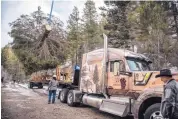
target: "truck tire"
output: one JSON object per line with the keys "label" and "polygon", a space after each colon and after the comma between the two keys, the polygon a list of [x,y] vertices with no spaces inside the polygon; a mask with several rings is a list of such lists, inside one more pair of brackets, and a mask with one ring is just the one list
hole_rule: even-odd
{"label": "truck tire", "polygon": [[58,98],[59,99],[60,99],[60,95],[61,91],[59,91]]}
{"label": "truck tire", "polygon": [[69,89],[65,89],[67,88],[63,89],[62,90],[60,94],[60,100],[62,103],[66,103],[67,101],[67,95],[69,91]]}
{"label": "truck tire", "polygon": [[78,104],[74,102],[74,95],[72,90],[71,89],[68,93],[67,98],[67,104],[72,107],[78,106],[76,105]]}
{"label": "truck tire", "polygon": [[41,85],[37,87],[40,89],[42,89],[44,87]]}
{"label": "truck tire", "polygon": [[31,88],[32,90],[34,85],[32,81],[31,83]]}
{"label": "truck tire", "polygon": [[41,82],[38,86],[39,89],[42,89],[43,87],[42,83]]}
{"label": "truck tire", "polygon": [[31,88],[30,81],[28,84],[28,88]]}
{"label": "truck tire", "polygon": [[156,118],[163,119],[163,118],[160,111],[160,105],[162,104],[158,103],[156,103],[147,108],[144,115],[144,119],[155,119]]}
{"label": "truck tire", "polygon": [[32,89],[33,87],[33,82],[29,82],[29,88]]}

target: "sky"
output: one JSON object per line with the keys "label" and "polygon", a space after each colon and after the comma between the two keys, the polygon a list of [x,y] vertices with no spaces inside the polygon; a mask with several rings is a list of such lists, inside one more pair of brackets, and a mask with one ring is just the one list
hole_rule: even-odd
{"label": "sky", "polygon": [[[3,47],[9,43],[13,41],[13,40],[8,34],[8,33],[11,29],[9,25],[9,23],[10,23],[16,20],[22,14],[26,14],[28,15],[34,11],[37,11],[39,5],[40,7],[41,5],[41,10],[45,13],[50,13],[51,5],[52,1],[50,0],[15,0],[17,1],[13,0],[6,1],[8,0],[2,0],[1,3],[1,47]],[[54,4],[52,14],[53,15],[60,18],[60,20],[62,20],[65,26],[67,25],[67,21],[70,14],[71,14],[74,7],[74,6],[78,7],[81,16],[83,14],[83,10],[86,0],[54,0]],[[94,0],[98,13],[101,11],[98,9],[100,6],[104,6],[104,4],[103,0]]]}

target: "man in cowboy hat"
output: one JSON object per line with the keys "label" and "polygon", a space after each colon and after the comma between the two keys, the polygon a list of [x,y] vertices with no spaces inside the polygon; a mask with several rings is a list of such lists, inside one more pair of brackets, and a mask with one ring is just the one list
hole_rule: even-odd
{"label": "man in cowboy hat", "polygon": [[173,119],[178,119],[178,84],[175,79],[172,78],[172,75],[170,70],[168,69],[162,69],[164,70],[160,70],[160,74],[156,75],[156,78],[160,77],[162,81],[163,81],[165,85],[164,86],[164,90],[162,98],[161,107],[160,112],[161,110],[161,113],[164,118]]}
{"label": "man in cowboy hat", "polygon": [[51,81],[50,80],[48,88],[49,92],[49,93],[48,97],[49,95],[48,100],[48,104],[50,104],[51,102],[51,98],[53,94],[52,103],[56,103],[55,102],[56,93],[58,82],[56,79],[56,75],[53,75],[53,77]]}

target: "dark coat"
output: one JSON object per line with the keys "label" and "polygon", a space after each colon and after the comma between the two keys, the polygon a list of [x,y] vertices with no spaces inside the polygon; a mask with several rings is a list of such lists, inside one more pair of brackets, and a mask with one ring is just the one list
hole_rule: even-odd
{"label": "dark coat", "polygon": [[178,82],[177,84],[176,80],[172,79],[171,80],[167,82],[167,83],[164,87],[164,92],[162,98],[161,109],[160,109],[162,114],[164,118],[175,119],[173,118],[178,119]]}

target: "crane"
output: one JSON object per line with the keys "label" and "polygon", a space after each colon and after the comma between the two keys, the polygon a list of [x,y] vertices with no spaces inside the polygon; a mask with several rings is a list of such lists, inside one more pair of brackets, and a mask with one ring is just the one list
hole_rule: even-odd
{"label": "crane", "polygon": [[45,25],[45,31],[43,35],[42,40],[42,41],[46,40],[44,39],[47,38],[51,30],[52,30],[51,25],[51,19],[52,13],[54,2],[54,0],[52,0],[51,8],[48,20],[48,24]]}

